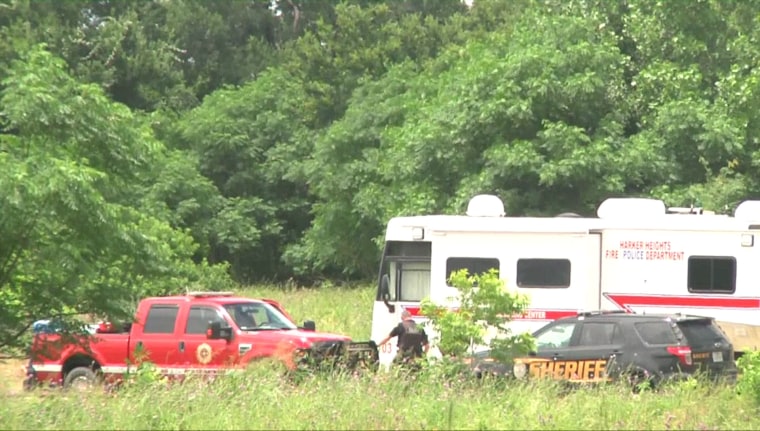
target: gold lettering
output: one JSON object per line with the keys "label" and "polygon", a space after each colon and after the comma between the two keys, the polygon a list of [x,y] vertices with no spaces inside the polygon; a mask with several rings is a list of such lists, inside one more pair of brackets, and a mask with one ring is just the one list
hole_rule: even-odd
{"label": "gold lettering", "polygon": [[582,380],[590,380],[592,379],[591,375],[594,371],[594,362],[596,361],[590,360],[586,360],[588,361],[584,361],[584,372],[582,376]]}
{"label": "gold lettering", "polygon": [[553,370],[553,365],[555,365],[551,362],[546,362],[544,365],[542,372],[542,377],[551,377]]}
{"label": "gold lettering", "polygon": [[579,365],[577,361],[570,361],[566,363],[565,370],[565,378],[568,379],[573,379]]}
{"label": "gold lettering", "polygon": [[540,378],[542,374],[543,364],[540,362],[531,362],[530,365],[530,375],[536,378]]}
{"label": "gold lettering", "polygon": [[554,369],[553,376],[555,379],[559,379],[563,378],[565,369],[566,362],[564,361],[559,361],[554,363]]}
{"label": "gold lettering", "polygon": [[585,371],[585,361],[578,361],[577,363],[577,367],[576,378],[579,379],[583,379],[584,377],[583,378]]}
{"label": "gold lettering", "polygon": [[597,360],[595,363],[594,372],[594,376],[595,380],[600,380],[604,379],[604,373],[607,360]]}

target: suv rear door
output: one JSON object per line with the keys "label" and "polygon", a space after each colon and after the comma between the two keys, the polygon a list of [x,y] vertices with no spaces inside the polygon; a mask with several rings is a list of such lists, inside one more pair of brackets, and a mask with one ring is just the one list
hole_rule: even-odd
{"label": "suv rear door", "polygon": [[733,347],[726,337],[712,319],[708,318],[690,318],[677,321],[677,327],[681,334],[692,351],[692,358],[694,365],[703,371],[712,372],[720,371],[727,368],[734,368],[733,357]]}

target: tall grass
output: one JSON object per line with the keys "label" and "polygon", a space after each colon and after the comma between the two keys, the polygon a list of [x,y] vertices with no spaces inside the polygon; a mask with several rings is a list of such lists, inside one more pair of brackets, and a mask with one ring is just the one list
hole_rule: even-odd
{"label": "tall grass", "polygon": [[648,392],[633,396],[627,388],[612,386],[568,391],[550,383],[516,384],[507,387],[503,383],[465,381],[448,383],[431,375],[404,377],[389,373],[358,377],[342,376],[336,377],[316,376],[294,383],[272,369],[258,369],[239,376],[229,376],[210,383],[194,380],[181,385],[167,385],[160,383],[138,383],[111,395],[99,391],[86,394],[68,393],[45,397],[30,395],[3,399],[0,408],[0,428],[11,429],[690,429],[758,429],[760,419],[747,400],[737,397],[730,388],[714,388],[698,385],[680,385],[655,393]]}
{"label": "tall grass", "polygon": [[374,287],[362,286],[351,288],[291,289],[286,289],[276,286],[253,286],[244,289],[239,293],[244,296],[274,299],[280,302],[288,312],[299,324],[305,320],[314,320],[319,331],[342,333],[350,336],[358,341],[368,340],[371,333],[372,307],[375,296]]}
{"label": "tall grass", "polygon": [[[219,378],[213,382],[191,379],[182,384],[168,384],[140,378],[133,384],[111,394],[96,390],[84,393],[63,392],[50,394],[0,394],[0,429],[760,429],[760,418],[751,399],[739,396],[732,387],[702,385],[692,381],[635,395],[628,388],[611,385],[602,387],[568,390],[549,382],[511,383],[501,381],[442,378],[439,370],[431,369],[413,376],[400,375],[393,371],[359,376],[308,376],[302,380],[286,379],[278,367],[261,364],[241,374]],[[372,293],[370,288],[285,292],[258,286],[245,292],[252,296],[263,296],[281,300],[296,319],[314,318],[321,329],[350,334],[358,339],[366,339],[369,333]]]}

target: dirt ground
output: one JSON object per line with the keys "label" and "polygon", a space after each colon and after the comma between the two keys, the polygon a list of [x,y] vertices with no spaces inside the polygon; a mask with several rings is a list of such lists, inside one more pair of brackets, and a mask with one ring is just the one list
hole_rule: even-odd
{"label": "dirt ground", "polygon": [[16,394],[22,392],[22,383],[24,378],[24,374],[22,368],[25,362],[23,359],[0,358],[0,394]]}

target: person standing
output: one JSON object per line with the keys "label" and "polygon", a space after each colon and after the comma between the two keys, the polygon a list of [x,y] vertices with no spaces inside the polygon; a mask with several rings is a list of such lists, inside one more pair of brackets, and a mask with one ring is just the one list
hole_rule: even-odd
{"label": "person standing", "polygon": [[382,346],[396,336],[398,351],[393,363],[406,363],[422,357],[429,351],[429,342],[428,337],[423,328],[418,325],[412,318],[411,313],[407,310],[403,310],[401,314],[402,321],[392,329],[388,336],[383,339],[377,346]]}

